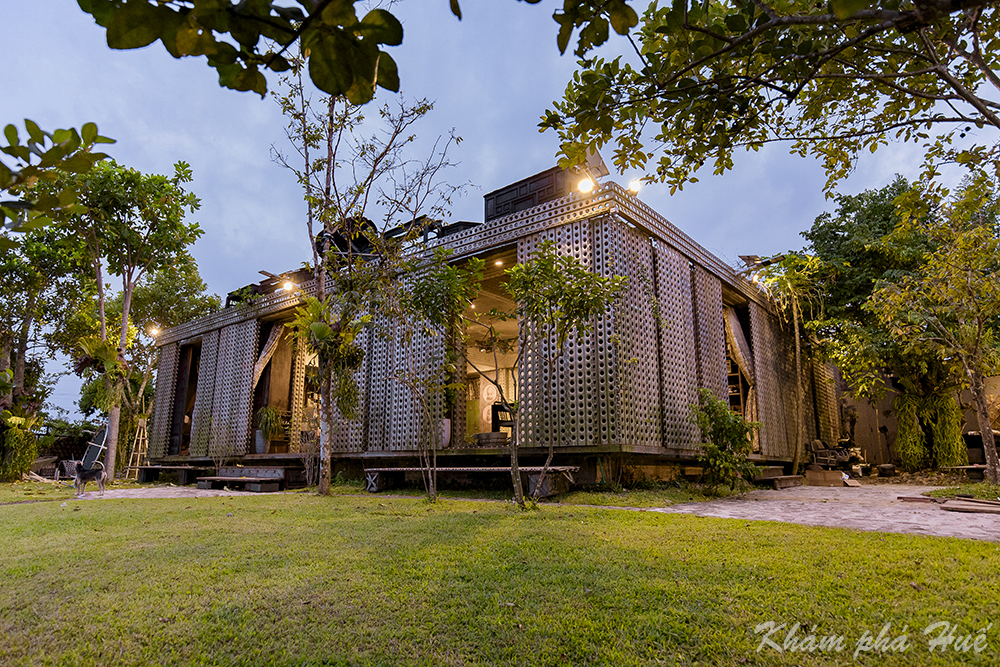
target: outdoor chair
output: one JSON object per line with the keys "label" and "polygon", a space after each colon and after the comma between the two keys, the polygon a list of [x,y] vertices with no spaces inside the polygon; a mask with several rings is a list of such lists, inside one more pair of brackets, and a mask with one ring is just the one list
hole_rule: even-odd
{"label": "outdoor chair", "polygon": [[82,461],[70,460],[63,460],[56,468],[56,480],[58,481],[60,474],[70,477],[75,477],[76,473],[76,463],[83,463],[83,470],[91,470],[103,452],[107,447],[107,441],[108,429],[106,425],[100,429],[92,440],[88,444],[83,457]]}
{"label": "outdoor chair", "polygon": [[514,424],[513,416],[510,411],[503,407],[494,406],[494,415],[495,415],[493,427],[493,431],[497,432],[502,428],[509,428],[513,430]]}
{"label": "outdoor chair", "polygon": [[814,462],[818,465],[825,467],[837,468],[838,463],[838,458],[834,452],[826,448],[821,440],[818,439],[810,441],[810,445],[813,456]]}

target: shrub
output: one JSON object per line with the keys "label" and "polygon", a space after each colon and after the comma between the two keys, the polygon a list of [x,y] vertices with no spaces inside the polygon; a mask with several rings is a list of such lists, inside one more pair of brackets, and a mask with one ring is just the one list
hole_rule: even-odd
{"label": "shrub", "polygon": [[36,417],[26,417],[16,416],[5,410],[2,415],[2,427],[3,431],[0,449],[0,481],[7,482],[19,481],[35,460],[37,451],[35,434],[31,431],[37,421]]}
{"label": "shrub", "polygon": [[752,451],[752,435],[761,425],[757,422],[748,422],[740,415],[732,411],[728,403],[718,398],[709,390],[703,388],[699,390],[699,403],[691,406],[691,420],[699,426],[705,440],[703,444],[704,453],[698,457],[710,484],[716,488],[725,484],[732,490],[739,484],[748,485],[756,472],[756,466],[746,459]]}

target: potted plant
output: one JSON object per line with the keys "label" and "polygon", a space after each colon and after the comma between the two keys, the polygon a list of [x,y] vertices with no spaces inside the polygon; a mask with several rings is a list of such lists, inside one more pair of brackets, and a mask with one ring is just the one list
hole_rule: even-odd
{"label": "potted plant", "polygon": [[285,432],[285,426],[280,411],[273,407],[269,406],[264,406],[257,412],[258,432],[260,436],[256,442],[256,453],[261,454],[265,453],[270,442],[283,436]]}

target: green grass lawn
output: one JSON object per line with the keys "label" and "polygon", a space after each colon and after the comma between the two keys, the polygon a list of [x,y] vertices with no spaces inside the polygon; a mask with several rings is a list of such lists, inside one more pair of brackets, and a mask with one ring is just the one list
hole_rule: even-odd
{"label": "green grass lawn", "polygon": [[[59,483],[30,481],[11,483],[0,483],[0,504],[60,500],[66,500],[74,498],[73,478],[63,478]],[[117,480],[113,483],[109,483],[106,489],[114,489],[135,488],[149,485],[139,485],[132,481]],[[98,485],[94,482],[89,482],[86,488],[87,493],[98,492]]]}
{"label": "green grass lawn", "polygon": [[983,481],[978,482],[972,482],[952,487],[930,491],[926,495],[934,497],[952,497],[960,495],[968,495],[976,498],[988,500],[997,500],[1000,496],[1000,485],[995,485]]}
{"label": "green grass lawn", "polygon": [[[0,509],[0,665],[350,665],[354,664],[671,665],[997,664],[1000,627],[990,629],[986,652],[930,654],[920,630],[936,620],[958,623],[964,635],[992,622],[1000,592],[1000,544],[573,506],[553,506],[522,513],[506,503],[441,501],[433,506],[422,499],[283,494],[193,499],[96,500],[7,505]],[[761,638],[753,627],[768,621],[808,624],[818,635],[844,634],[847,648],[836,654],[755,652]],[[890,638],[906,631],[912,648],[903,653],[852,655],[864,631],[876,633],[890,622]],[[785,632],[771,636],[780,645]]]}

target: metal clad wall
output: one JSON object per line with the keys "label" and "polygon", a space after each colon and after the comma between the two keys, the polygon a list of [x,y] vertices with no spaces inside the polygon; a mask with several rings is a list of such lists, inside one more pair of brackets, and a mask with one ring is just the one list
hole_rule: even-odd
{"label": "metal clad wall", "polygon": [[[437,365],[443,362],[444,346],[443,337],[427,335],[416,331],[409,342],[395,341],[392,367],[388,387],[391,398],[391,406],[388,448],[395,451],[416,451],[427,437],[427,432],[422,401],[410,386],[396,378],[415,371],[419,372],[422,367]],[[442,416],[440,393],[436,393],[432,399],[431,416],[435,424]]]}
{"label": "metal clad wall", "polygon": [[623,444],[634,446],[661,447],[660,369],[657,348],[657,324],[653,312],[653,249],[650,237],[616,219],[609,223],[615,225],[616,257],[614,273],[629,277],[628,288],[613,314],[619,339],[616,361],[617,388],[615,409],[621,423]]}
{"label": "metal clad wall", "polygon": [[290,329],[286,335],[294,346],[292,372],[292,394],[289,420],[290,452],[301,452],[301,434],[304,418],[305,386],[305,374],[307,358],[307,347],[304,342],[295,339],[295,335]]}
{"label": "metal clad wall", "polygon": [[690,405],[697,402],[698,371],[696,363],[690,262],[676,250],[661,243],[656,245],[656,287],[660,310],[661,324],[662,389],[664,446],[672,450],[697,450],[700,436],[698,428],[690,419]]}
{"label": "metal clad wall", "polygon": [[726,359],[723,314],[722,285],[720,279],[698,266],[693,266],[692,275],[695,298],[695,329],[697,352],[699,385],[712,391],[721,399],[728,400],[728,393],[726,375]]}
{"label": "metal clad wall", "polygon": [[179,343],[163,345],[160,349],[160,356],[157,371],[152,423],[148,435],[148,458],[156,458],[166,456],[172,417],[172,408],[174,396],[179,356]]}
{"label": "metal clad wall", "polygon": [[391,373],[390,361],[394,355],[394,341],[375,335],[373,331],[369,336],[370,390],[370,397],[366,412],[368,420],[367,450],[389,450],[391,403],[389,377]]}
{"label": "metal clad wall", "polygon": [[202,457],[209,455],[209,447],[212,436],[213,400],[215,393],[216,369],[219,346],[219,331],[215,330],[203,334],[200,355],[198,382],[192,417],[190,449],[190,455]]}
{"label": "metal clad wall", "polygon": [[[614,317],[605,317],[595,322],[590,349],[590,362],[587,373],[591,374],[589,400],[589,432],[591,436],[590,444],[600,445],[621,442],[620,423],[614,407],[617,377],[615,363],[614,341],[616,331]],[[615,275],[615,265],[613,234],[614,226],[607,215],[593,220],[593,271],[605,277]]]}
{"label": "metal clad wall", "polygon": [[765,456],[784,457],[792,457],[795,439],[788,440],[786,429],[786,413],[782,394],[790,389],[782,384],[782,352],[777,322],[762,308],[754,303],[750,303],[751,334],[754,358],[759,418],[762,424],[759,434],[762,452]]}
{"label": "metal clad wall", "polygon": [[819,421],[820,429],[818,437],[832,447],[840,438],[840,411],[832,369],[828,364],[816,359],[813,364],[815,382],[816,404],[819,409]]}
{"label": "metal clad wall", "polygon": [[250,441],[251,414],[253,398],[252,377],[257,355],[257,346],[260,327],[258,320],[249,320],[222,328],[219,335],[219,351],[216,363],[216,395],[214,408],[218,426],[217,435],[209,449],[211,455],[223,454],[241,456],[248,452]]}
{"label": "metal clad wall", "polygon": [[[590,362],[593,352],[591,340],[580,341],[574,334],[566,341],[562,355],[557,357],[556,340],[552,338],[540,340],[530,339],[522,355],[519,371],[520,391],[519,417],[522,421],[522,446],[548,446],[553,439],[556,446],[581,446],[597,442],[597,419],[590,405],[594,380]],[[522,239],[518,242],[518,262],[526,262],[544,241],[551,241],[560,255],[573,257],[592,270],[594,265],[592,226],[590,220],[583,220],[546,230]]]}

